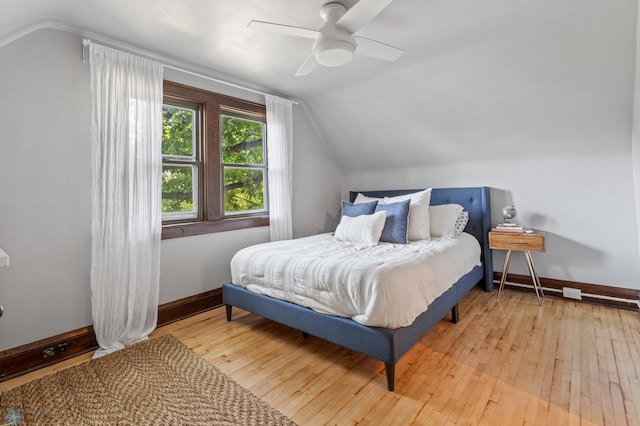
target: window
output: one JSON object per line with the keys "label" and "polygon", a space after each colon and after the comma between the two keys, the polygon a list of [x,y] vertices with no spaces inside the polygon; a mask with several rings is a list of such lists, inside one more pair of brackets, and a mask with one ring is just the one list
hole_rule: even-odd
{"label": "window", "polygon": [[166,81],[164,85],[162,154],[163,159],[162,186],[163,239],[251,227],[268,225],[267,171],[265,138],[266,132],[266,113],[265,106]]}
{"label": "window", "polygon": [[162,153],[163,160],[162,175],[162,207],[163,221],[196,219],[200,218],[199,187],[199,180],[201,167],[199,121],[200,113],[198,104],[181,106],[176,102],[169,101],[162,108],[163,124]]}
{"label": "window", "polygon": [[233,215],[251,212],[266,212],[266,199],[264,192],[266,177],[266,170],[264,140],[265,126],[262,122],[231,115],[223,114],[221,118],[222,162],[224,186],[224,215]]}

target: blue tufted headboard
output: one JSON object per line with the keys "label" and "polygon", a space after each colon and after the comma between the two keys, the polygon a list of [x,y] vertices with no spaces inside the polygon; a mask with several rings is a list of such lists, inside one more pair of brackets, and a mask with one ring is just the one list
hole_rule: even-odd
{"label": "blue tufted headboard", "polygon": [[[465,229],[466,232],[475,236],[480,243],[482,251],[482,258],[485,280],[484,287],[486,291],[493,291],[493,274],[492,257],[488,243],[488,233],[491,228],[490,192],[488,187],[471,187],[469,188],[433,188],[431,196],[431,205],[438,205],[452,203],[461,204],[469,214],[469,221]],[[350,191],[350,201],[354,201],[359,192],[365,195],[378,198],[402,195],[414,192],[421,191],[421,189],[414,189],[412,190],[389,190],[367,191]]]}

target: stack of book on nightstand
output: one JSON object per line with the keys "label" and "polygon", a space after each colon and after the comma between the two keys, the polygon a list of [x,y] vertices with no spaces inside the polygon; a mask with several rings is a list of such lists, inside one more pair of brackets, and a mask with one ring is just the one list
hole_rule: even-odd
{"label": "stack of book on nightstand", "polygon": [[523,225],[512,223],[501,223],[503,224],[499,224],[494,228],[491,230],[498,232],[523,233],[525,230],[523,226]]}

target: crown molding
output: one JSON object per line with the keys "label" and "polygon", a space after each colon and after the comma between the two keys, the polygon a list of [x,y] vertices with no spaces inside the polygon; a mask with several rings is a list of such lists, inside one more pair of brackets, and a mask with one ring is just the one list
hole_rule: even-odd
{"label": "crown molding", "polygon": [[22,27],[0,37],[0,48],[12,43],[17,40],[37,31],[44,29],[54,29],[68,32],[77,33],[82,35],[86,32],[82,29],[62,21],[51,19],[36,21],[35,23]]}
{"label": "crown molding", "polygon": [[202,78],[212,80],[224,85],[231,86],[250,92],[273,96],[297,104],[297,101],[286,95],[272,94],[268,88],[257,86],[253,83],[235,78],[227,74],[216,72],[211,69],[145,49],[123,41],[119,40],[55,19],[45,19],[12,31],[8,34],[0,36],[0,48],[39,30],[46,29],[53,29],[72,33],[100,44],[144,57],[162,63],[167,67]]}

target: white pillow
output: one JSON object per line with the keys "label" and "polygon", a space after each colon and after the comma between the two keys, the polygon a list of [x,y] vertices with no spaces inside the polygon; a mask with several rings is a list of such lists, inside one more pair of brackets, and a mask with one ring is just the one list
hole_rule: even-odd
{"label": "white pillow", "polygon": [[335,237],[339,240],[360,243],[377,244],[380,239],[386,220],[386,211],[380,211],[370,215],[361,215],[356,217],[342,216],[341,220],[335,232]]}
{"label": "white pillow", "polygon": [[392,197],[384,197],[384,204],[388,204],[407,200],[410,199],[409,226],[409,231],[408,240],[428,240],[431,234],[430,229],[430,218],[429,207],[432,189],[430,188],[425,190],[409,194]]}
{"label": "white pillow", "polygon": [[355,199],[353,204],[358,204],[365,203],[373,201],[378,201],[379,204],[384,204],[384,198],[378,198],[370,197],[366,196],[361,193],[358,193]]}
{"label": "white pillow", "polygon": [[455,232],[455,225],[458,218],[463,210],[462,206],[458,204],[442,204],[444,205],[431,206],[429,207],[430,229],[430,233],[432,237],[452,236]]}

